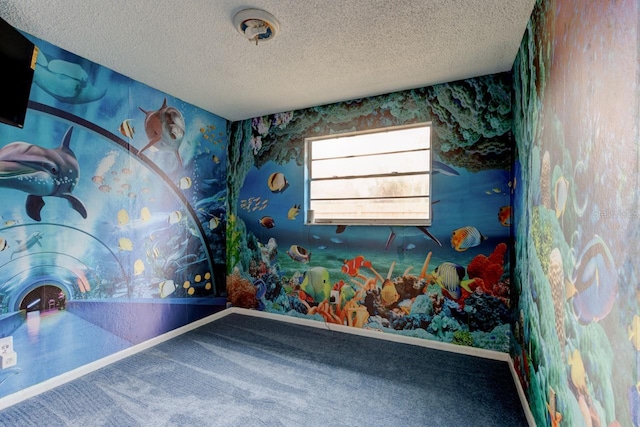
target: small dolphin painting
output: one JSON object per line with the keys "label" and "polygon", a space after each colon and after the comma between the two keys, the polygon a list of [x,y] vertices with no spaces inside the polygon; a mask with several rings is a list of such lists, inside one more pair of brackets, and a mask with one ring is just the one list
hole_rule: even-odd
{"label": "small dolphin painting", "polygon": [[161,151],[173,152],[181,166],[184,166],[179,153],[180,146],[185,134],[185,121],[181,112],[175,108],[167,106],[166,97],[160,109],[157,110],[147,111],[141,108],[139,109],[146,115],[144,124],[146,133],[149,140],[147,144],[139,152],[140,154],[152,146]]}
{"label": "small dolphin painting", "polygon": [[58,59],[54,59],[48,60],[40,50],[37,60],[38,66],[34,75],[34,83],[47,93],[59,101],[71,104],[83,104],[100,100],[106,93],[106,89],[102,89],[95,86],[91,83],[89,74],[78,64]]}
{"label": "small dolphin painting", "polygon": [[49,196],[63,198],[67,200],[72,208],[78,212],[83,218],[87,218],[87,212],[82,202],[71,193],[79,179],[79,165],[74,153],[69,147],[73,129],[71,126],[66,132],[59,147],[55,149],[49,149],[24,142],[13,142],[0,149],[0,187],[15,189],[28,193],[26,204],[26,211],[29,217],[36,221],[41,221],[41,211],[45,203],[42,197]]}

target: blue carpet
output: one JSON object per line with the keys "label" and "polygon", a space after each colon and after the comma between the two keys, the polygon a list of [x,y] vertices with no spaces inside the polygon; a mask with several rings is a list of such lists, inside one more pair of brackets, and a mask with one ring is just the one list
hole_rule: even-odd
{"label": "blue carpet", "polygon": [[232,314],[49,391],[0,411],[0,425],[21,426],[358,426],[528,426],[507,362],[491,360],[249,316]]}

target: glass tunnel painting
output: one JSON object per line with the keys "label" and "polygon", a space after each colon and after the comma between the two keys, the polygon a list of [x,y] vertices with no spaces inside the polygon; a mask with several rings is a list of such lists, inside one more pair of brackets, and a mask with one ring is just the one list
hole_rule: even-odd
{"label": "glass tunnel painting", "polygon": [[[515,184],[511,177],[512,150],[511,77],[506,73],[262,117],[231,123],[229,139],[229,218],[227,226],[227,293],[232,305],[321,321],[500,351],[508,353],[511,333],[510,255],[511,241],[511,196]],[[433,224],[429,227],[304,225],[304,138],[412,124],[432,123],[432,198]]]}
{"label": "glass tunnel painting", "polygon": [[224,292],[226,172],[226,120],[39,40],[33,40],[40,49],[24,129],[0,125],[0,328],[4,337],[11,337],[18,360],[17,367],[0,371],[0,396],[37,383],[213,313]]}

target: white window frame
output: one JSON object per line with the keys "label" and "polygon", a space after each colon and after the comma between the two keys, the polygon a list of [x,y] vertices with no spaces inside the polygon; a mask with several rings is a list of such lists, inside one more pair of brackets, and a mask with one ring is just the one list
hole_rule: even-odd
{"label": "white window frame", "polygon": [[[433,154],[431,132],[431,122],[375,129],[366,131],[343,133],[305,139],[305,225],[386,225],[409,226],[430,226],[432,221],[431,202],[432,164]],[[346,144],[357,140],[361,144],[365,143],[360,139],[369,135],[377,137],[383,136],[388,139],[380,150],[375,149],[365,154],[350,154],[331,157],[314,158],[314,144],[320,152],[319,145],[324,142]],[[401,181],[413,179],[417,184],[418,190],[408,190],[408,186],[402,185],[403,190],[392,189],[410,194],[360,196],[356,194],[347,194],[349,183],[357,184],[370,183],[381,178],[386,182]],[[420,137],[421,148],[394,148],[393,138],[398,138],[400,131],[410,130],[419,128],[427,129],[426,141]],[[416,169],[415,161],[411,167],[415,170],[379,170],[385,167],[384,156],[407,156],[426,158],[425,163],[417,162],[420,170]],[[365,160],[370,158],[378,170],[370,174],[361,172],[351,173],[338,166],[340,163],[347,164],[352,161]],[[317,197],[320,188],[325,189],[333,184],[346,193],[337,196]],[[401,212],[387,213],[376,211],[373,207],[376,203],[389,209],[397,211],[396,206],[405,205]],[[319,171],[321,162],[325,162],[321,178],[314,174],[314,163]],[[406,203],[410,200],[416,200],[409,205],[416,211],[406,210]],[[366,204],[371,206],[371,210],[355,208]],[[341,210],[340,205],[354,209],[348,212]],[[326,175],[329,169],[331,176]],[[331,166],[327,162],[335,162]],[[374,147],[374,143],[367,146]]]}

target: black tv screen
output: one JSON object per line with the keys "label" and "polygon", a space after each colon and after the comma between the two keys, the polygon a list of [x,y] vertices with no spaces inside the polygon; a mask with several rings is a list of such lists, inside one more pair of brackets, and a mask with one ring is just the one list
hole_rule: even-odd
{"label": "black tv screen", "polygon": [[0,122],[21,128],[23,127],[27,110],[32,82],[35,69],[38,50],[36,46],[15,28],[1,18],[0,20]]}

